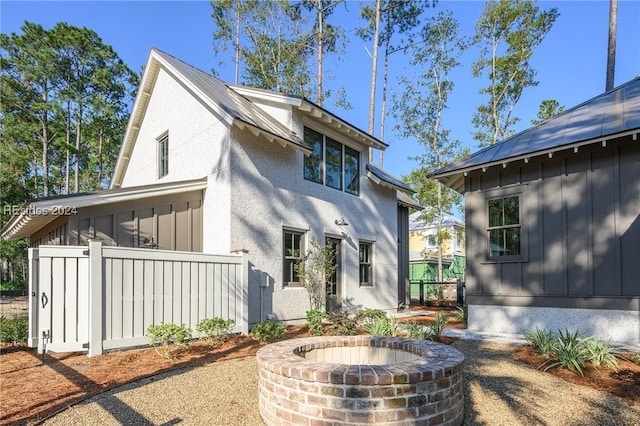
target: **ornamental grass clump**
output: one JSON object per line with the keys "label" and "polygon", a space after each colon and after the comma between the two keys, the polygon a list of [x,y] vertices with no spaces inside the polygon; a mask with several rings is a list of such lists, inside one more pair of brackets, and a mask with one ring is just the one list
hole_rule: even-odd
{"label": "ornamental grass clump", "polygon": [[439,340],[441,337],[445,328],[448,326],[448,322],[449,316],[444,312],[438,312],[436,315],[434,320],[427,327],[426,338],[432,340]]}
{"label": "ornamental grass clump", "polygon": [[541,330],[536,327],[535,331],[531,332],[531,331],[525,333],[525,339],[533,346],[536,351],[545,357],[545,359],[550,359],[554,352],[556,341],[556,337],[554,333],[545,329]]}
{"label": "ornamental grass clump", "polygon": [[386,316],[383,318],[377,318],[375,321],[364,326],[366,332],[374,336],[389,336],[394,337],[398,335],[398,330],[399,326],[398,321],[395,317],[391,317],[389,321]]}
{"label": "ornamental grass clump", "polygon": [[552,332],[536,328],[535,331],[525,333],[525,337],[535,350],[544,356],[547,360],[539,368],[546,366],[544,371],[557,367],[565,368],[582,376],[584,368],[589,364],[595,368],[602,367],[617,371],[617,360],[616,355],[612,353],[609,345],[601,342],[592,337],[583,337],[579,331],[571,332],[567,329],[563,332],[559,330],[557,334]]}

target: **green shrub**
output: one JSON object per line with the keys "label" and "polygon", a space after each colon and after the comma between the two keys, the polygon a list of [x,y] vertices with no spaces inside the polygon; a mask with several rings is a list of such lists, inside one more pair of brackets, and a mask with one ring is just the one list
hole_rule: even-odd
{"label": "green shrub", "polygon": [[426,334],[423,326],[419,325],[416,321],[410,321],[405,324],[405,329],[409,338],[416,339],[420,339],[422,340],[426,338]]}
{"label": "green shrub", "polygon": [[258,340],[262,343],[270,343],[276,341],[284,336],[285,328],[280,322],[269,319],[264,321],[256,324],[252,330],[251,335],[254,339]]}
{"label": "green shrub", "polygon": [[211,345],[216,346],[222,343],[231,333],[231,329],[235,326],[235,321],[231,319],[225,320],[220,317],[214,317],[201,320],[196,326],[196,330],[202,339],[209,341]]}
{"label": "green shrub", "polygon": [[7,318],[3,316],[0,319],[0,342],[16,345],[26,344],[28,337],[28,325],[29,327],[28,317],[21,317]]}
{"label": "green shrub", "polygon": [[555,361],[551,362],[545,369],[544,372],[551,368],[558,366],[577,372],[582,376],[584,375],[582,371],[586,360],[586,358],[581,336],[577,330],[572,334],[568,329],[563,333],[561,330],[556,337],[555,354]]}
{"label": "green shrub", "polygon": [[323,320],[329,316],[325,311],[317,309],[313,309],[308,311],[306,316],[309,326],[309,331],[311,335],[316,336],[322,336],[324,333],[324,329]]}
{"label": "green shrub", "polygon": [[380,309],[372,309],[368,308],[358,312],[355,319],[358,324],[366,329],[366,327],[371,325],[381,319],[384,319],[386,322],[387,317],[386,313]]}
{"label": "green shrub", "polygon": [[456,317],[459,321],[467,323],[468,321],[468,308],[466,307],[457,307],[455,314]]}
{"label": "green shrub", "polygon": [[618,370],[618,365],[616,356],[612,353],[609,345],[605,343],[595,340],[593,337],[589,337],[582,340],[583,347],[585,352],[586,359],[595,367],[603,366],[611,370],[616,371]]}
{"label": "green shrub", "polygon": [[390,320],[386,319],[386,314],[384,318],[378,317],[374,322],[366,324],[364,327],[367,333],[376,336],[397,336],[398,328],[398,323],[397,319],[393,316]]}
{"label": "green shrub", "polygon": [[638,353],[634,355],[632,359],[635,364],[640,365],[640,353]]}
{"label": "green shrub", "polygon": [[556,344],[556,336],[553,332],[545,330],[541,330],[536,327],[536,330],[532,332],[525,332],[525,338],[529,343],[533,345],[535,350],[539,353],[543,355],[546,359],[550,359],[554,353]]}
{"label": "green shrub", "polygon": [[358,327],[358,323],[355,317],[351,317],[346,310],[340,310],[340,311],[329,314],[329,320],[331,324],[329,331],[329,335],[357,335],[359,330]]}
{"label": "green shrub", "polygon": [[171,347],[176,346],[183,348],[188,348],[190,339],[192,338],[192,330],[184,325],[179,326],[172,323],[161,323],[158,325],[150,325],[146,331],[146,335],[150,343],[161,356],[168,359],[173,357]]}
{"label": "green shrub", "polygon": [[448,325],[448,321],[449,317],[445,312],[438,312],[435,318],[432,323],[427,326],[427,330],[425,336],[429,339],[433,340],[441,337],[444,330]]}

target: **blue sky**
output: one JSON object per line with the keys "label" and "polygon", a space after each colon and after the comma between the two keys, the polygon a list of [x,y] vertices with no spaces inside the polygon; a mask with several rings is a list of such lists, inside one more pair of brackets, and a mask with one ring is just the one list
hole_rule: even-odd
{"label": "blue sky", "polygon": [[[19,32],[24,21],[34,22],[49,28],[62,21],[78,26],[85,26],[97,32],[106,44],[110,44],[125,62],[136,72],[141,70],[152,47],[156,47],[206,71],[216,67],[217,61],[213,56],[211,35],[213,30],[209,1],[15,1],[1,0],[0,5],[0,31],[6,33]],[[592,1],[539,1],[538,6],[544,9],[556,7],[560,14],[553,28],[535,53],[532,62],[537,72],[538,87],[526,89],[513,114],[522,119],[516,130],[525,130],[537,113],[540,102],[545,99],[556,99],[568,109],[604,92],[605,82],[609,0]],[[335,14],[351,39],[342,61],[329,61],[325,64],[331,88],[344,87],[354,110],[344,111],[335,108],[330,100],[323,106],[362,129],[367,129],[371,60],[366,49],[372,47],[355,36],[354,29],[359,25],[358,14],[361,1],[351,0]],[[473,151],[478,148],[472,137],[471,118],[477,106],[486,100],[477,93],[487,82],[471,76],[471,64],[477,57],[477,49],[471,49],[461,59],[463,65],[452,77],[456,87],[450,101],[444,125],[452,131],[452,135]],[[640,75],[640,0],[618,0],[618,39],[616,65],[616,86]],[[408,173],[417,165],[407,157],[421,153],[421,147],[413,141],[400,140],[392,130],[393,120],[388,117],[384,140],[391,145],[384,154],[384,168],[399,177]],[[484,3],[480,1],[440,1],[434,12],[448,8],[460,22],[462,34],[471,35]],[[404,58],[391,56],[390,86],[394,87],[398,74],[411,72],[405,69]],[[220,78],[233,83],[233,68],[225,67],[220,70]],[[379,137],[379,129],[376,123],[375,135]]]}

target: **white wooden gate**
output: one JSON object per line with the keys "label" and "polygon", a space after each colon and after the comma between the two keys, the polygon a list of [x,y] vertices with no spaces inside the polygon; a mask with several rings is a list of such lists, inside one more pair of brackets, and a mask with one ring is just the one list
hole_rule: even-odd
{"label": "white wooden gate", "polygon": [[105,349],[122,348],[148,344],[144,334],[149,325],[167,323],[183,324],[193,329],[200,320],[216,316],[236,321],[235,332],[248,333],[248,263],[245,255],[216,255],[118,247],[103,247],[100,241],[91,241],[88,247],[56,246],[43,246],[29,251],[30,265],[30,346],[38,348],[40,353],[47,351],[88,351],[90,356],[100,354]]}

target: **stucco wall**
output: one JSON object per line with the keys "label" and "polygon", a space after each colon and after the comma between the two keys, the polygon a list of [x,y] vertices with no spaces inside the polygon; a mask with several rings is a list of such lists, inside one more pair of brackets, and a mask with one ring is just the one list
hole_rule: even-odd
{"label": "stucco wall", "polygon": [[[196,179],[218,173],[228,167],[227,157],[221,154],[225,152],[225,144],[228,140],[228,130],[226,125],[162,68],[158,75],[126,172],[121,187],[127,187],[157,183]],[[169,131],[169,173],[165,176],[158,179],[158,168],[157,139],[165,131]]]}
{"label": "stucco wall", "polygon": [[[208,186],[203,198],[203,211],[209,212],[203,216],[203,239],[202,251],[206,253],[227,253],[231,250],[229,234],[230,211],[229,206],[229,130],[226,124],[162,68],[159,72],[122,184],[122,188],[157,183],[187,180],[208,177]],[[169,172],[165,177],[158,178],[157,138],[167,131],[169,136]]]}
{"label": "stucco wall", "polygon": [[[279,319],[292,320],[304,318],[309,307],[308,295],[304,288],[283,288],[283,226],[307,231],[307,240],[312,238],[324,242],[325,235],[341,238],[342,258],[341,278],[343,285],[342,298],[361,307],[390,309],[397,308],[396,192],[371,183],[364,173],[366,153],[361,154],[360,196],[356,196],[303,179],[303,154],[234,128],[233,135],[239,142],[232,144],[233,172],[231,176],[232,196],[232,246],[248,249],[251,266],[263,274],[256,273],[249,287],[257,290],[257,294],[250,291],[250,322],[256,322],[272,313]],[[374,286],[370,288],[360,287],[358,271],[359,264],[358,247],[360,237],[374,243]],[[270,287],[259,290],[259,280],[267,275]],[[349,225],[341,229],[334,221],[342,216]],[[262,311],[259,295],[262,290]]]}

